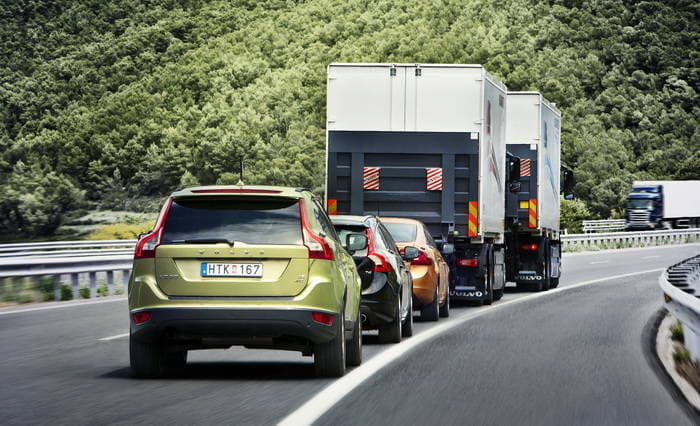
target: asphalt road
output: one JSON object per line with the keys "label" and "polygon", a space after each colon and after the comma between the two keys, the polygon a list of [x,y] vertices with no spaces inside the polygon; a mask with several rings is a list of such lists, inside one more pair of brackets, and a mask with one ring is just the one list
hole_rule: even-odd
{"label": "asphalt road", "polygon": [[[435,323],[416,323],[417,335],[397,346],[407,349],[417,337],[435,335],[362,380],[357,379],[369,364],[387,358],[396,345],[378,345],[372,335],[365,335],[365,363],[348,374],[348,394],[328,410],[316,408],[319,424],[679,424],[699,424],[672,396],[646,360],[642,350],[642,329],[662,304],[655,271],[579,286],[583,282],[662,268],[699,252],[700,245],[679,246],[567,255],[564,260],[563,290],[545,294],[508,292],[502,301],[486,308],[462,307],[453,310],[451,318]],[[0,310],[0,421],[4,424],[50,423],[55,424],[135,423],[162,424],[223,423],[236,424],[275,424],[335,381],[314,378],[312,360],[292,352],[235,349],[191,352],[190,362],[179,376],[158,380],[136,380],[129,378],[126,301],[122,299],[96,304],[81,303],[69,307],[9,313],[8,309]]]}

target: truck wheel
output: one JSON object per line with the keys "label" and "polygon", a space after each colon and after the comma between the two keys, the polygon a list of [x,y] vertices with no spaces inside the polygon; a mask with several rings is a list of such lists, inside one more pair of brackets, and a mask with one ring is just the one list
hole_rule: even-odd
{"label": "truck wheel", "polygon": [[336,331],[335,337],[331,340],[324,343],[316,344],[314,348],[314,364],[317,377],[340,377],[344,375],[346,366],[345,355],[345,339],[344,314],[341,313],[333,325]]}
{"label": "truck wheel", "polygon": [[351,340],[346,342],[346,366],[359,366],[362,362],[362,337],[361,318],[358,310],[358,315],[354,323],[353,330],[353,336]]}
{"label": "truck wheel", "polygon": [[130,353],[130,364],[132,376],[138,378],[156,378],[162,376],[164,371],[164,352],[161,346],[156,343],[145,343],[137,341],[130,335],[129,345]]}
{"label": "truck wheel", "polygon": [[395,298],[395,303],[393,309],[393,321],[387,324],[381,324],[379,327],[379,343],[398,343],[401,341],[402,331],[402,325],[400,303],[400,296],[397,294]]}
{"label": "truck wheel", "polygon": [[450,302],[449,291],[446,297],[445,301],[439,308],[439,316],[443,318],[449,317],[450,313]]}
{"label": "truck wheel", "polygon": [[558,287],[559,283],[559,278],[551,278],[550,281],[550,288],[552,288],[553,289]]}
{"label": "truck wheel", "polygon": [[421,309],[421,319],[425,321],[439,321],[439,286],[436,285],[433,301],[427,305],[423,306]]}
{"label": "truck wheel", "polygon": [[488,270],[485,278],[486,282],[486,294],[482,304],[486,305],[491,305],[494,300],[493,286],[494,278],[494,271],[493,252],[491,249],[488,254]]}
{"label": "truck wheel", "polygon": [[404,323],[402,327],[402,337],[411,337],[413,334],[413,310],[412,297],[409,297],[409,304],[408,309],[407,316]]}

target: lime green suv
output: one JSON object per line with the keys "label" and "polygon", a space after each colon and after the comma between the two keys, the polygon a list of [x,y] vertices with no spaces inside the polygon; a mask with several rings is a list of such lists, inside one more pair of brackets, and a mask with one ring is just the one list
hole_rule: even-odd
{"label": "lime green suv", "polygon": [[[178,190],[167,199],[153,230],[139,238],[135,250],[133,269],[128,291],[130,318],[130,364],[135,377],[157,377],[172,369],[185,366],[188,350],[219,348],[241,345],[250,348],[263,348],[299,351],[308,356],[313,355],[316,373],[320,376],[342,376],[347,365],[361,364],[360,280],[352,257],[343,246],[326,214],[311,192],[300,188],[249,186],[208,186]],[[354,238],[353,245],[362,244],[361,238]]]}

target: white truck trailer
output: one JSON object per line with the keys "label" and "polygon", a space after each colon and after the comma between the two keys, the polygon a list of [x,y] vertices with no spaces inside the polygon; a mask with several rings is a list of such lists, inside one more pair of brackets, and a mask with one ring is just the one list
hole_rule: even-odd
{"label": "white truck trailer", "polygon": [[663,229],[700,227],[700,180],[687,180],[685,181],[634,181],[631,193],[627,196],[626,214],[627,226],[628,230]]}
{"label": "white truck trailer", "polygon": [[327,206],[329,214],[376,215],[418,219],[426,224],[450,266],[450,298],[479,301],[488,304],[502,296],[505,283],[505,229],[504,225],[506,174],[506,86],[478,65],[394,64],[331,64],[328,69],[327,114]]}
{"label": "white truck trailer", "polygon": [[516,282],[517,286],[529,287],[538,291],[556,287],[559,282],[561,268],[560,215],[560,154],[561,114],[554,104],[550,103],[539,92],[507,92],[507,114],[506,137],[508,156],[508,188],[506,192],[506,280]]}

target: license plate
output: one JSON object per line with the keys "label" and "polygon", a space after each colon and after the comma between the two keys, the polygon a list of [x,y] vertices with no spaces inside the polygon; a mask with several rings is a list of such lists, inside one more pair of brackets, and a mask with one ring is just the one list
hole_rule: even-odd
{"label": "license plate", "polygon": [[263,265],[260,263],[223,263],[203,262],[201,265],[201,277],[262,277],[263,273]]}

